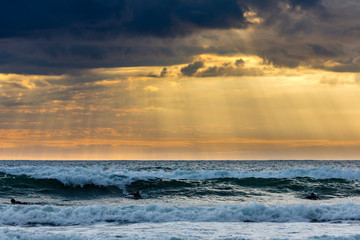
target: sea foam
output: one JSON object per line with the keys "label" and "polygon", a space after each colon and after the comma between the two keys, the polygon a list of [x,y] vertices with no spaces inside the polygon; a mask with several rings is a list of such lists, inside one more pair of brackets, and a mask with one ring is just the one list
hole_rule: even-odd
{"label": "sea foam", "polygon": [[268,206],[256,203],[245,205],[221,205],[209,207],[194,206],[184,207],[160,205],[161,204],[117,206],[119,207],[101,206],[96,205],[90,206],[75,207],[41,206],[0,205],[0,209],[2,213],[0,216],[0,225],[19,225],[38,224],[63,226],[74,225],[88,225],[101,222],[135,223],[154,222],[175,222],[179,221],[200,222],[305,222],[318,221],[322,222],[337,221],[360,221],[360,205],[349,203],[330,205],[307,205],[303,204],[295,205],[282,205]]}
{"label": "sea foam", "polygon": [[304,223],[262,223],[258,224],[238,223],[215,223],[207,222],[203,223],[185,222],[169,223],[122,224],[112,224],[106,223],[87,226],[68,226],[64,227],[52,226],[23,227],[19,226],[6,226],[0,227],[0,240],[11,240],[15,239],[22,240],[90,240],[94,239],[101,240],[116,240],[120,239],[135,240],[156,240],[160,239],[175,240],[280,240],[306,240],[359,240],[360,236],[354,227],[353,231],[351,224],[342,224],[322,223],[318,224]]}
{"label": "sea foam", "polygon": [[128,184],[138,180],[161,179],[168,179],[179,180],[181,179],[200,180],[226,178],[235,178],[239,179],[246,178],[287,178],[308,177],[316,179],[329,179],[334,178],[352,180],[360,180],[360,170],[333,168],[325,167],[309,169],[298,168],[296,169],[288,169],[277,171],[262,171],[258,172],[246,171],[205,170],[201,171],[189,171],[179,170],[168,172],[162,170],[156,171],[132,171],[125,169],[111,169],[105,170],[98,167],[85,168],[81,167],[70,168],[64,167],[42,166],[34,166],[30,167],[4,167],[0,168],[0,172],[7,174],[18,175],[26,175],[33,178],[40,179],[56,179],[65,185],[76,186],[83,186],[88,184],[92,184],[102,186],[116,186],[122,188]]}

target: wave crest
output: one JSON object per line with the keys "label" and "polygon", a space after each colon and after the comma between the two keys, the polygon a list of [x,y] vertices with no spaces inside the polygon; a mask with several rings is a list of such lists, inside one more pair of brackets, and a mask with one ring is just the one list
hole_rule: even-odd
{"label": "wave crest", "polygon": [[286,205],[268,206],[256,203],[241,206],[235,205],[223,205],[211,207],[203,207],[195,206],[187,207],[167,206],[156,204],[137,206],[133,205],[116,207],[98,206],[68,207],[65,208],[53,206],[9,206],[4,205],[0,206],[2,213],[0,216],[0,225],[22,225],[33,224],[56,225],[88,225],[100,222],[136,223],[143,222],[174,222],[178,221],[201,222],[302,222],[319,221],[323,222],[334,221],[360,221],[360,205],[350,203],[331,205]]}
{"label": "wave crest", "polygon": [[139,180],[160,179],[181,180],[179,179],[197,180],[201,180],[225,178],[233,178],[237,179],[250,178],[274,178],[276,179],[285,178],[289,179],[301,177],[307,177],[317,179],[333,179],[360,180],[360,170],[334,168],[324,167],[312,169],[289,169],[277,171],[263,171],[259,172],[243,171],[210,170],[198,171],[189,171],[179,170],[168,172],[162,170],[156,171],[132,171],[125,169],[114,169],[104,170],[99,167],[88,168],[78,167],[73,168],[41,166],[23,167],[0,168],[0,172],[5,174],[20,175],[25,175],[37,179],[55,179],[68,186],[83,186],[91,184],[101,186],[115,186],[122,188],[131,183]]}

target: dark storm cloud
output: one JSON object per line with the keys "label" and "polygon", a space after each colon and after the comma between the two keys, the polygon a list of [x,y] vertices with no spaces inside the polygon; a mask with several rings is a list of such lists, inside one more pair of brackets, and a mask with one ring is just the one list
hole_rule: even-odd
{"label": "dark storm cloud", "polygon": [[264,74],[261,69],[257,68],[246,67],[244,60],[240,59],[233,62],[224,63],[218,66],[214,65],[210,66],[205,66],[204,62],[200,61],[195,62],[186,66],[181,69],[181,73],[183,76],[208,77],[231,76],[259,76]]}
{"label": "dark storm cloud", "polygon": [[228,69],[224,66],[212,66],[207,68],[199,74],[199,76],[204,77],[210,77],[223,76],[227,75],[226,70]]}
{"label": "dark storm cloud", "polygon": [[208,28],[223,28],[238,27],[244,24],[243,10],[239,6],[236,0],[198,0],[194,1],[182,0],[173,1],[169,0],[148,1],[144,0],[114,0],[110,1],[88,0],[56,0],[52,1],[42,0],[35,1],[17,0],[4,0],[2,4],[0,12],[0,22],[7,23],[1,25],[0,38],[19,37],[24,38],[52,37],[57,36],[63,33],[69,34],[75,37],[84,38],[92,37],[99,38],[106,38],[113,37],[119,34],[151,35],[160,36],[173,36],[181,34],[186,34],[197,29]]}
{"label": "dark storm cloud", "polygon": [[249,9],[249,8],[255,10],[262,15],[266,15],[270,16],[270,14],[273,18],[272,19],[276,18],[276,14],[274,13],[279,13],[283,5],[287,5],[291,10],[312,10],[314,9],[319,10],[323,10],[322,4],[322,0],[274,0],[270,1],[258,0],[249,0],[247,1],[245,0],[239,2],[246,8]]}
{"label": "dark storm cloud", "polygon": [[196,62],[190,64],[185,67],[184,66],[181,70],[181,73],[185,76],[191,76],[195,74],[200,68],[204,67],[204,62],[200,61],[196,61]]}
{"label": "dark storm cloud", "polygon": [[[108,1],[86,0],[57,0],[53,1],[41,0],[34,1],[18,0],[7,0],[2,1],[0,13],[0,21],[7,24],[1,25],[1,30],[0,37],[4,38],[13,37],[29,38],[34,37],[39,37],[56,35],[60,32],[69,32],[74,35],[83,36],[90,32],[100,32],[102,27],[106,27],[105,22],[115,18],[121,20],[122,11],[125,9],[125,1]],[[102,31],[107,32],[106,28]]]}
{"label": "dark storm cloud", "polygon": [[[354,47],[353,41],[360,36],[358,16],[360,4],[354,0],[344,2],[337,0],[275,0],[271,1],[255,0],[159,0],[155,1],[135,0],[113,0],[109,1],[91,0],[60,0],[48,1],[5,0],[1,2],[0,15],[0,72],[5,73],[40,74],[61,74],[75,72],[79,70],[100,67],[146,66],[152,65],[163,66],[190,62],[193,56],[205,53],[211,53],[223,55],[238,53],[258,55],[274,65],[293,67],[301,65],[311,65],[317,61],[316,66],[322,68],[321,62],[332,60],[343,61],[357,57],[352,49],[348,48],[346,44]],[[195,37],[191,39],[192,34],[199,36],[206,31],[234,29],[245,29],[251,26],[256,26],[246,47],[242,46],[240,36],[225,43],[220,42],[215,35],[207,36],[208,46],[204,47]],[[255,24],[246,16],[253,11],[262,22]],[[357,65],[351,64],[346,69],[358,71]]]}
{"label": "dark storm cloud", "polygon": [[168,70],[165,66],[161,71],[159,75],[155,74],[152,73],[147,75],[148,77],[157,78],[162,78],[166,76],[168,72]]}
{"label": "dark storm cloud", "polygon": [[236,0],[198,0],[194,1],[182,0],[171,1],[167,0],[150,1],[140,0],[114,0],[110,1],[88,0],[63,0],[47,1],[6,0],[1,3],[0,14],[0,72],[7,73],[50,74],[60,74],[78,69],[85,69],[97,67],[112,67],[150,65],[154,64],[163,65],[184,61],[181,56],[177,57],[171,45],[162,43],[158,47],[150,44],[140,45],[148,38],[167,39],[190,34],[198,30],[209,29],[224,29],[245,27],[246,23],[243,10]]}
{"label": "dark storm cloud", "polygon": [[167,74],[167,68],[163,68],[160,74],[160,77],[165,77]]}
{"label": "dark storm cloud", "polygon": [[245,63],[243,59],[239,59],[235,61],[235,65],[238,67],[244,65],[244,63]]}
{"label": "dark storm cloud", "polygon": [[321,56],[332,57],[339,55],[334,51],[328,49],[322,46],[315,44],[309,44],[308,46],[310,47],[314,54]]}

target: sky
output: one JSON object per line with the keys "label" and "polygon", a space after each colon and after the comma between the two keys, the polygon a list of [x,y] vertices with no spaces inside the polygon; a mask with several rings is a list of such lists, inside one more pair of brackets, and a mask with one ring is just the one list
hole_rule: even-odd
{"label": "sky", "polygon": [[111,0],[36,0],[2,0],[0,11],[0,159],[58,160],[134,160],[204,160],[333,159],[360,159],[360,0]]}

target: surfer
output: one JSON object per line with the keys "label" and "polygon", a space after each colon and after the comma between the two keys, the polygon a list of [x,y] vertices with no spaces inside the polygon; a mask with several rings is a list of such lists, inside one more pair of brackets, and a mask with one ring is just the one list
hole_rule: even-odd
{"label": "surfer", "polygon": [[16,200],[12,198],[11,200],[11,204],[29,204],[27,202],[23,202],[17,201]]}
{"label": "surfer", "polygon": [[134,197],[134,199],[141,199],[142,198],[139,192],[139,191],[134,192],[136,193],[127,194],[129,195],[133,195]]}
{"label": "surfer", "polygon": [[312,192],[305,197],[306,199],[315,200],[320,200],[320,198],[316,193]]}

